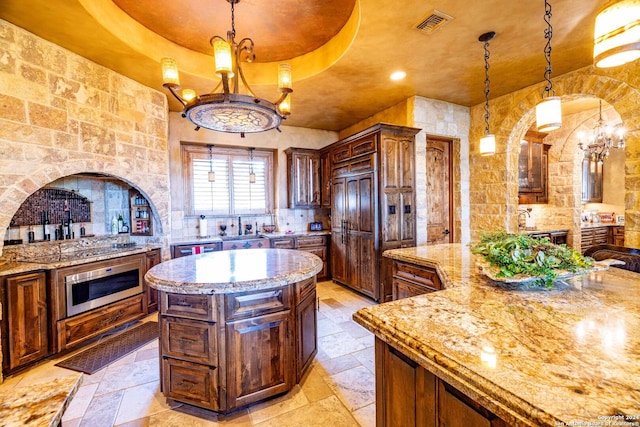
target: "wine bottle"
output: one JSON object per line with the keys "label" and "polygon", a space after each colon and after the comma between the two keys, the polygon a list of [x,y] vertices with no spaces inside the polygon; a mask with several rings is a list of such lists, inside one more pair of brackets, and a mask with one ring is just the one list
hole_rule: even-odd
{"label": "wine bottle", "polygon": [[43,240],[47,241],[50,240],[50,225],[49,221],[48,212],[44,210],[43,215]]}

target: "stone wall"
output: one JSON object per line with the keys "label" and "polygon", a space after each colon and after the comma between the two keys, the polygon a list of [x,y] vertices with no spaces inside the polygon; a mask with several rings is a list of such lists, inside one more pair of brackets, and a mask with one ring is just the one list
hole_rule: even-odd
{"label": "stone wall", "polygon": [[[478,238],[482,231],[501,229],[513,232],[517,231],[518,192],[517,187],[517,168],[520,140],[535,121],[535,106],[541,97],[543,85],[538,84],[490,101],[490,125],[492,133],[496,134],[497,148],[495,156],[483,157],[478,154],[479,140],[484,131],[483,105],[474,106],[471,110],[470,203],[471,218],[470,225],[472,239]],[[628,130],[625,154],[625,245],[633,247],[640,247],[640,108],[640,60],[615,69],[598,70],[593,67],[588,67],[554,78],[553,83],[556,94],[566,100],[589,96],[601,98],[611,105],[620,116],[623,126]],[[566,140],[563,152],[551,152],[550,176],[553,184],[563,188],[562,193],[551,194],[557,200],[566,197],[564,215],[569,215],[574,233],[579,229],[580,201],[580,179],[574,150],[576,143],[570,124],[551,138],[557,141]],[[579,246],[579,236],[575,235],[573,241],[575,247]],[[573,193],[567,193],[572,187]]]}
{"label": "stone wall", "polygon": [[5,21],[0,20],[0,105],[0,227],[1,232],[7,228],[13,215],[28,195],[57,179],[77,173],[90,172],[113,176],[138,189],[151,201],[158,225],[156,236],[162,237],[167,231],[170,205],[169,193],[167,144],[168,124],[166,96],[160,92],[146,87],[23,30]]}

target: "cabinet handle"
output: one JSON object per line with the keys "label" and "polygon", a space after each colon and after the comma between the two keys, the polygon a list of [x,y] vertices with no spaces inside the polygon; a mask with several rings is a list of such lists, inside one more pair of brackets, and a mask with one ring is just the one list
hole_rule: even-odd
{"label": "cabinet handle", "polygon": [[196,384],[195,382],[182,379],[178,385],[181,388],[192,389]]}
{"label": "cabinet handle", "polygon": [[183,344],[192,344],[196,342],[196,340],[192,339],[185,338],[181,338],[177,340]]}
{"label": "cabinet handle", "polygon": [[184,300],[180,300],[176,305],[181,306],[179,307],[193,308],[193,305],[186,302],[186,300],[182,299]]}

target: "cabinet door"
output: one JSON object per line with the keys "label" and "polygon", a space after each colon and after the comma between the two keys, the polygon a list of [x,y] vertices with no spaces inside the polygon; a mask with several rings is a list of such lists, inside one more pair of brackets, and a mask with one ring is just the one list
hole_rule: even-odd
{"label": "cabinet door", "polygon": [[308,294],[298,306],[296,313],[296,322],[298,341],[296,370],[297,376],[297,382],[299,382],[302,376],[310,365],[317,352],[317,322],[316,299],[315,289],[312,293]]}
{"label": "cabinet door", "polygon": [[45,273],[34,273],[6,278],[8,313],[9,345],[9,368],[13,369],[44,357],[48,354],[48,331],[46,293],[46,280]]}
{"label": "cabinet door", "polygon": [[519,203],[523,204],[536,203],[547,203],[548,155],[549,146],[544,144],[543,141],[547,134],[533,131],[528,131],[521,143],[521,148],[519,157],[518,176],[518,181]]}
{"label": "cabinet door", "polygon": [[289,176],[288,176],[290,208],[305,208],[320,207],[321,201],[320,157],[319,153],[306,150],[293,149],[288,152]]}
{"label": "cabinet door", "polygon": [[227,352],[230,356],[227,360],[227,409],[232,409],[279,394],[283,393],[291,389],[295,376],[295,367],[291,359],[293,352],[291,336],[291,310],[233,322],[226,322],[226,338]]}
{"label": "cabinet door", "polygon": [[332,181],[332,197],[333,201],[332,205],[331,226],[332,230],[331,245],[331,269],[333,279],[343,283],[347,283],[347,266],[346,243],[347,235],[346,231],[347,227],[345,212],[346,184],[345,178],[334,178]]}
{"label": "cabinet door", "polygon": [[[145,280],[145,293],[147,305],[147,314],[157,311],[158,307],[158,291],[148,286]],[[161,262],[161,253],[159,249],[147,252],[146,259],[146,272],[150,269]]]}
{"label": "cabinet door", "polygon": [[321,192],[321,206],[325,208],[331,208],[331,169],[330,152],[323,152],[320,157],[321,173],[321,181],[322,185]]}
{"label": "cabinet door", "polygon": [[582,203],[602,203],[602,190],[603,164],[600,164],[596,161],[586,158],[584,158],[582,166]]}

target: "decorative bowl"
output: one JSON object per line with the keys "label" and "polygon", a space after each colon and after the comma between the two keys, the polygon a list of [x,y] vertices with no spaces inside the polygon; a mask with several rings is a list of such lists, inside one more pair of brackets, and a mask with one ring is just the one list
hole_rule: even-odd
{"label": "decorative bowl", "polygon": [[268,225],[269,224],[263,224],[262,227],[262,231],[265,233],[272,233],[275,231],[276,227],[276,226],[272,224]]}

